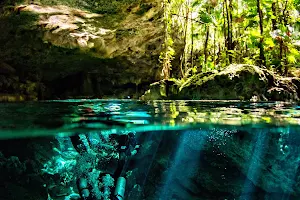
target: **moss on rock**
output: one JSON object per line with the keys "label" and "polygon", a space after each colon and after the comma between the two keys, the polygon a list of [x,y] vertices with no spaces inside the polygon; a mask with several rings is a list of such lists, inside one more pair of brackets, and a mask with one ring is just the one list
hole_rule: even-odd
{"label": "moss on rock", "polygon": [[[167,94],[167,99],[205,99],[228,100],[249,100],[253,99],[262,101],[265,100],[299,100],[299,88],[300,86],[298,78],[284,78],[280,77],[268,70],[259,68],[259,67],[251,65],[231,65],[221,72],[214,71],[216,72],[203,73],[197,74],[191,77],[182,83],[178,82],[168,82],[168,88],[173,88],[172,90],[168,89]],[[153,84],[141,99],[165,99],[163,95],[158,96],[158,86],[153,87]],[[158,84],[166,84],[166,81],[163,81]]]}

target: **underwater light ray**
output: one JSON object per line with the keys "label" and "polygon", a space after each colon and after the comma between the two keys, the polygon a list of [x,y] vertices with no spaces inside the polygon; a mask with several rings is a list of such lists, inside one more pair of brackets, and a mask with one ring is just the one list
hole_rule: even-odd
{"label": "underwater light ray", "polygon": [[[189,176],[193,176],[189,173],[191,173],[197,168],[199,164],[198,163],[200,159],[200,155],[199,157],[194,157],[193,162],[189,162],[189,164],[185,166],[184,172],[182,170],[180,167],[178,167],[183,160],[187,151],[187,145],[197,145],[197,149],[199,150],[203,149],[203,146],[205,142],[206,137],[208,133],[207,131],[199,130],[189,130],[183,132],[181,137],[179,139],[179,143],[171,166],[168,170],[168,173],[166,179],[163,184],[163,186],[158,196],[160,200],[171,199],[174,192],[170,189],[173,188],[174,190],[176,184],[172,183],[175,176],[176,175],[184,173],[184,178],[188,179]],[[190,155],[188,156],[192,156],[194,155]]]}
{"label": "underwater light ray", "polygon": [[258,180],[260,176],[261,172],[260,159],[261,161],[264,157],[265,153],[265,149],[268,145],[268,134],[266,131],[262,130],[260,131],[262,132],[255,134],[254,133],[255,137],[252,142],[256,141],[256,143],[254,148],[254,152],[250,161],[248,170],[247,174],[247,178],[245,181],[241,196],[240,195],[240,200],[249,200],[253,199],[251,194],[255,191],[253,184],[257,183]]}
{"label": "underwater light ray", "polygon": [[[157,153],[158,149],[163,137],[164,132],[161,132],[158,139],[159,143],[158,141],[157,144],[153,150],[153,154],[147,169],[146,170],[145,177],[142,184],[142,188],[144,188],[149,172],[152,166],[152,164],[154,160]],[[156,134],[155,133],[151,133],[151,135],[147,137],[147,140],[145,141],[150,140],[154,137],[152,136],[156,136]]]}

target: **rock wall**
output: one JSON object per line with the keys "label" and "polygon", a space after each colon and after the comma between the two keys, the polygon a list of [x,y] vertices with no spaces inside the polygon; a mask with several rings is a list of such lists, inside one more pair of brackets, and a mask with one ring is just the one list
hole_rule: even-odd
{"label": "rock wall", "polygon": [[[127,96],[136,97],[152,82],[159,80],[159,74],[160,68],[158,60],[163,40],[163,29],[161,0],[144,0],[134,1],[130,0],[114,1],[82,1],[78,2],[41,0],[26,2],[28,1],[2,3],[1,7],[0,24],[1,33],[0,38],[0,76],[6,76],[0,80],[2,96],[23,95],[25,99],[62,98],[81,96],[108,97],[116,97],[121,98]],[[11,71],[2,73],[3,65],[10,66]]]}
{"label": "rock wall", "polygon": [[176,80],[165,80],[152,84],[149,90],[140,98],[145,100],[164,99],[175,99],[198,100],[204,99],[227,100],[243,100],[264,101],[268,100],[283,101],[290,100],[295,101],[299,100],[300,90],[300,85],[299,78],[293,77],[281,77],[266,69],[251,65],[231,65],[219,72],[217,71],[196,74],[187,79],[182,81]]}

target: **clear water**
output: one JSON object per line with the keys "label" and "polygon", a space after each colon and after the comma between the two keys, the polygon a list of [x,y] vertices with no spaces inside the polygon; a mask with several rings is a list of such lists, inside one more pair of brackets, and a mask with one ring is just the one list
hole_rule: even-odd
{"label": "clear water", "polygon": [[80,186],[78,190],[78,181],[81,177],[87,182],[90,199],[112,199],[118,177],[126,177],[125,199],[134,200],[142,199],[153,200],[234,199],[244,200],[261,199],[283,200],[300,199],[300,149],[299,120],[300,112],[298,103],[270,102],[253,103],[234,101],[154,101],[148,102],[125,100],[69,100],[20,103],[0,103],[0,200],[18,199],[47,200],[80,199]]}

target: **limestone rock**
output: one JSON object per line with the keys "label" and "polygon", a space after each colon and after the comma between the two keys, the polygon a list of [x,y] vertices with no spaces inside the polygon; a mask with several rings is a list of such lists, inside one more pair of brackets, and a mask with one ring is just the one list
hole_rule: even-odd
{"label": "limestone rock", "polygon": [[[39,99],[44,98],[67,98],[79,96],[112,97],[138,96],[150,83],[159,80],[159,63],[158,59],[163,41],[163,28],[161,0],[142,0],[136,1],[126,0],[110,2],[100,0],[97,4],[93,1],[82,1],[78,2],[41,0],[32,4],[24,1],[23,4],[12,5],[10,0],[0,5],[1,9],[5,11],[0,16],[0,29],[2,30],[0,38],[0,60],[12,66],[21,83],[27,81],[36,82],[39,86],[35,90]],[[1,64],[0,73],[5,69]],[[9,92],[14,94],[18,92],[13,90]]]}
{"label": "limestone rock", "polygon": [[[157,84],[150,85],[150,91],[149,89],[141,99],[147,100],[162,99],[184,99],[188,100],[191,99],[195,100],[202,99],[229,100],[253,100],[257,101],[274,100],[292,100],[296,101],[299,100],[300,89],[299,78],[294,77],[286,78],[278,76],[271,71],[252,65],[241,65],[231,65],[221,72],[200,73],[192,76],[183,82],[175,81],[162,81]],[[164,92],[159,92],[158,88],[165,88]],[[166,95],[161,95],[163,93]]]}

